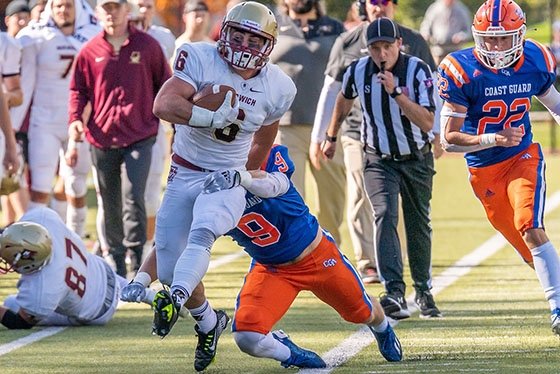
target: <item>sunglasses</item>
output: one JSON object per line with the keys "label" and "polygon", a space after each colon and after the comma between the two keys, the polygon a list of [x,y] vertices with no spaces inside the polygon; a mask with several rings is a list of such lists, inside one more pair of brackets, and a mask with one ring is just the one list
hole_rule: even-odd
{"label": "sunglasses", "polygon": [[396,4],[398,2],[395,0],[396,1],[386,0],[370,0],[370,3],[375,6],[381,5],[385,6],[389,3],[392,2]]}

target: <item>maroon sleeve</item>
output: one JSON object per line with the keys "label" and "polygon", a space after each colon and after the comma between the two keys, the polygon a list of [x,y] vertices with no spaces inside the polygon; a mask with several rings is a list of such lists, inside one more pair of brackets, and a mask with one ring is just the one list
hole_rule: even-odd
{"label": "maroon sleeve", "polygon": [[77,56],[70,85],[69,108],[69,123],[78,120],[82,120],[82,115],[85,107],[89,99],[88,97],[87,76],[87,63],[83,49]]}

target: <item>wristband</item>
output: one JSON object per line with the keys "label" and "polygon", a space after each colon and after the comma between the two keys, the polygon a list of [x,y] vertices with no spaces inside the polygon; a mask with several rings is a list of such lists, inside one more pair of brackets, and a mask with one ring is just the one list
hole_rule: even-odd
{"label": "wristband", "polygon": [[148,273],[144,272],[138,272],[134,278],[134,282],[137,282],[141,284],[145,287],[148,287],[151,283],[152,282],[151,277]]}
{"label": "wristband", "polygon": [[252,185],[252,181],[253,179],[251,174],[247,171],[238,171],[240,178],[240,185],[246,188],[248,188]]}
{"label": "wristband", "polygon": [[335,143],[337,140],[337,136],[329,136],[327,133],[326,135],[326,141],[333,143]]}
{"label": "wristband", "polygon": [[194,105],[193,104],[191,111],[191,117],[188,124],[190,126],[200,128],[207,128],[211,127],[213,119],[214,112],[204,108]]}
{"label": "wristband", "polygon": [[483,134],[479,135],[479,144],[482,145],[495,145],[496,143],[496,133],[489,133],[487,134]]}
{"label": "wristband", "polygon": [[78,144],[76,143],[80,143],[83,141],[79,140],[69,139],[68,142],[68,149],[76,149],[78,148]]}

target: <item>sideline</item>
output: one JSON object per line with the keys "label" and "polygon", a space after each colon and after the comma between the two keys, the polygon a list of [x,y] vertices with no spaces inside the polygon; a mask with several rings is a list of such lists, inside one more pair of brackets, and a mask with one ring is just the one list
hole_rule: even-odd
{"label": "sideline", "polygon": [[[508,243],[501,234],[497,233],[488,240],[445,270],[439,275],[433,279],[432,295],[436,295],[470,272],[474,268],[503,248]],[[311,374],[312,373],[330,373],[338,367],[352,358],[369,345],[375,342],[375,339],[367,327],[363,326],[357,331],[338,345],[321,356],[327,364],[327,369],[300,369],[299,373]],[[547,206],[545,210],[545,215],[551,212],[560,206],[560,190],[551,195],[546,201]],[[413,314],[419,310],[414,301],[413,295],[407,298],[410,314]]]}

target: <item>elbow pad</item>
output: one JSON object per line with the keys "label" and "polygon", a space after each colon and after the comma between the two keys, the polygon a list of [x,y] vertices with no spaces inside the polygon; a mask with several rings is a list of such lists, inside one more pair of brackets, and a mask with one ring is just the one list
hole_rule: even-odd
{"label": "elbow pad", "polygon": [[33,327],[33,325],[24,320],[19,314],[14,312],[10,310],[6,310],[1,322],[3,325],[9,329],[29,329]]}
{"label": "elbow pad", "polygon": [[278,172],[274,172],[272,173],[267,173],[265,178],[252,178],[250,183],[241,183],[249,192],[256,196],[264,198],[270,198],[280,196],[287,192],[290,186],[290,182],[288,178],[284,173]]}

